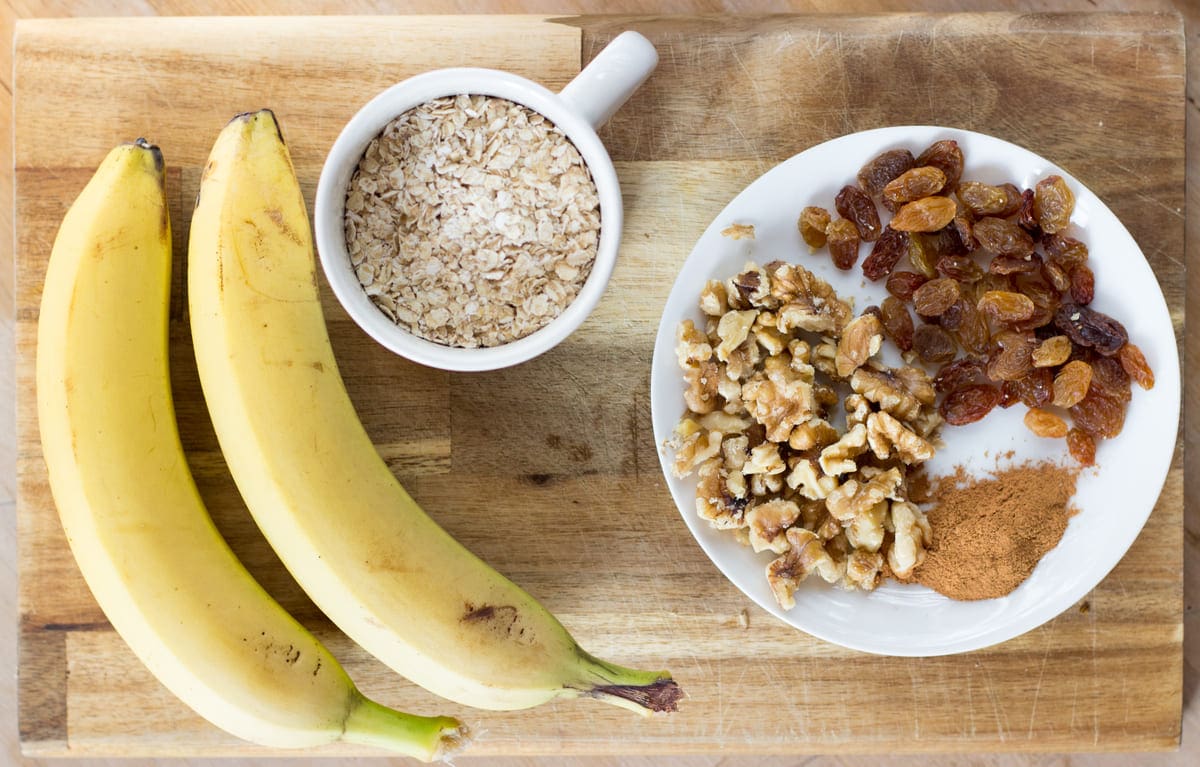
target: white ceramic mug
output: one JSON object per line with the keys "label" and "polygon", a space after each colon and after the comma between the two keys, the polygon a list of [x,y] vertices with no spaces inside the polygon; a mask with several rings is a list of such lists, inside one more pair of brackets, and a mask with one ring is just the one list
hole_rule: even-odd
{"label": "white ceramic mug", "polygon": [[[324,272],[337,298],[352,318],[374,339],[397,354],[430,367],[459,371],[477,371],[498,369],[526,361],[554,347],[576,329],[592,311],[606,287],[615,263],[623,226],[622,200],[614,165],[596,132],[647,78],[658,62],[657,51],[644,36],[628,30],[617,37],[558,94],[532,81],[507,72],[475,68],[442,69],[418,75],[389,88],[367,103],[346,125],[330,150],[318,183],[314,211],[316,242]],[[371,302],[359,282],[346,251],[344,225],[344,208],[348,184],[367,146],[397,116],[433,99],[462,94],[483,95],[508,99],[542,114],[561,130],[577,148],[590,171],[598,193],[601,218],[599,242],[591,273],[575,299],[560,315],[533,334],[500,346],[484,348],[450,347],[421,339],[396,324]]]}

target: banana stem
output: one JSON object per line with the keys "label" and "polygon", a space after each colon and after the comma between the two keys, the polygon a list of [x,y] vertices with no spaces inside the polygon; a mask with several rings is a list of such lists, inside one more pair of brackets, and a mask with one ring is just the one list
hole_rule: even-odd
{"label": "banana stem", "polygon": [[469,739],[467,728],[459,721],[451,717],[423,717],[396,711],[359,695],[346,720],[342,739],[348,742],[382,748],[428,762],[446,759],[462,748]]}
{"label": "banana stem", "polygon": [[582,650],[578,650],[584,665],[600,682],[582,690],[581,694],[646,715],[655,712],[672,712],[677,710],[678,701],[683,697],[683,691],[671,677],[670,672],[650,672],[628,668],[599,659]]}

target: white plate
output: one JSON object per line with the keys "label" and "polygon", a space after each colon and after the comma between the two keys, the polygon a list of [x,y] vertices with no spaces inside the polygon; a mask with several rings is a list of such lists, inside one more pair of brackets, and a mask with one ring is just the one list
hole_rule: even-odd
{"label": "white plate", "polygon": [[[1016,145],[978,133],[929,126],[904,126],[855,133],[818,145],[773,168],[740,193],[709,226],[684,264],[668,298],[657,336],[652,368],[651,397],[654,434],[669,489],[689,529],[716,566],[751,599],[788,624],[827,641],[866,652],[903,656],[931,656],[975,650],[1015,637],[1058,615],[1096,586],[1124,555],[1150,514],[1165,480],[1175,445],[1180,407],[1179,361],[1170,316],[1154,274],[1126,228],[1094,194],[1058,166]],[[1120,319],[1155,371],[1156,386],[1148,393],[1135,386],[1124,429],[1117,439],[1101,443],[1097,453],[1098,469],[1081,473],[1074,502],[1081,512],[1071,519],[1061,543],[1046,555],[1028,580],[1006,598],[958,603],[923,587],[887,583],[872,593],[846,592],[813,577],[800,586],[794,610],[781,610],[767,585],[764,569],[774,555],[756,554],[700,519],[695,512],[695,477],[677,480],[668,469],[671,451],[663,446],[684,410],[682,375],[674,355],[675,328],[683,318],[701,320],[696,300],[706,280],[731,276],[749,259],[761,264],[777,259],[802,264],[830,282],[842,297],[853,297],[859,310],[886,297],[884,286],[866,281],[859,267],[871,244],[864,244],[858,265],[848,273],[834,269],[826,249],[810,255],[795,226],[800,210],[808,204],[832,209],[833,198],[865,161],[891,148],[908,148],[916,154],[938,139],[956,139],[966,155],[965,179],[996,183],[1010,181],[1026,189],[1053,172],[1063,176],[1077,197],[1070,234],[1087,243],[1096,277],[1095,308]],[[1067,459],[1064,440],[1037,439],[1022,424],[1024,407],[997,410],[975,425],[944,428],[945,446],[929,465],[932,475],[944,474],[960,463],[977,475],[995,469],[998,457],[1012,449],[1015,461],[1046,458]],[[732,223],[754,224],[756,240],[732,240],[719,234]]]}

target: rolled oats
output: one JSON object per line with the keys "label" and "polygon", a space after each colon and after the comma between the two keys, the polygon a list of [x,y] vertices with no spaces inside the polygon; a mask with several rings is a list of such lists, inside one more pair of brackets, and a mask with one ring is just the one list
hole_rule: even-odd
{"label": "rolled oats", "polygon": [[350,261],[368,297],[393,321],[419,337],[445,345],[463,347],[497,346],[527,336],[549,323],[575,299],[591,271],[598,247],[601,214],[597,189],[580,154],[562,132],[537,112],[504,99],[462,94],[430,101],[395,118],[368,146],[347,188],[344,225]]}
{"label": "rolled oats", "polygon": [[755,240],[755,227],[752,225],[735,223],[721,231],[721,235],[735,240],[746,239]]}

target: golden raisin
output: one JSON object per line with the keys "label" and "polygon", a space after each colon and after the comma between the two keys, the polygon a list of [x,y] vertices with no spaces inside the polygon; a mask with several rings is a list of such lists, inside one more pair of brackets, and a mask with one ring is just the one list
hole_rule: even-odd
{"label": "golden raisin", "polygon": [[934,166],[943,172],[946,178],[946,188],[952,190],[957,187],[963,171],[964,159],[962,151],[955,140],[940,140],[931,145],[916,158],[916,166]]}
{"label": "golden raisin", "polygon": [[1053,234],[1068,228],[1075,203],[1074,195],[1063,179],[1057,175],[1051,175],[1037,183],[1034,192],[1034,214],[1042,231],[1047,234]]}
{"label": "golden raisin", "polygon": [[991,290],[984,293],[977,303],[978,310],[990,316],[1000,323],[1009,324],[1030,318],[1033,314],[1035,309],[1033,301],[1029,297],[1019,293],[1008,291]]}
{"label": "golden raisin", "polygon": [[973,233],[981,248],[999,256],[1007,256],[1022,259],[1033,253],[1034,243],[1030,234],[1020,227],[1008,220],[995,217],[985,217],[974,223]]}
{"label": "golden raisin", "polygon": [[939,316],[960,298],[961,293],[959,284],[956,280],[948,278],[937,278],[922,285],[913,293],[913,303],[918,314],[928,317],[934,317]]}
{"label": "golden raisin", "polygon": [[802,211],[798,223],[798,228],[805,243],[813,250],[824,247],[826,243],[826,231],[830,223],[830,213],[823,208],[815,206],[807,206]]}
{"label": "golden raisin", "polygon": [[936,167],[917,167],[904,172],[886,185],[883,189],[883,195],[884,199],[896,206],[936,194],[946,186],[946,175]]}
{"label": "golden raisin", "polygon": [[1047,283],[1056,291],[1061,294],[1069,290],[1071,284],[1070,279],[1066,271],[1056,262],[1052,260],[1048,260],[1042,264],[1042,273]]}
{"label": "golden raisin", "polygon": [[1066,408],[1073,407],[1084,399],[1088,392],[1093,374],[1091,365],[1082,360],[1074,360],[1063,366],[1054,379],[1054,394],[1052,402],[1055,406]]}
{"label": "golden raisin", "polygon": [[1091,466],[1095,464],[1096,443],[1093,437],[1088,433],[1078,428],[1073,428],[1066,434],[1068,449],[1072,457],[1083,466]]}
{"label": "golden raisin", "polygon": [[1039,408],[1030,408],[1024,418],[1024,423],[1033,433],[1040,437],[1055,438],[1061,438],[1068,435],[1068,425],[1061,417],[1049,411]]}
{"label": "golden raisin", "polygon": [[1088,260],[1088,249],[1085,244],[1076,239],[1059,234],[1046,235],[1041,242],[1044,251],[1049,260],[1055,262],[1066,271],[1070,271],[1073,267]]}
{"label": "golden raisin", "polygon": [[838,218],[830,223],[826,231],[830,253],[835,266],[840,269],[845,270],[851,269],[857,260],[860,241],[858,230],[854,223],[844,218]]}
{"label": "golden raisin", "polygon": [[1027,330],[1038,329],[1051,323],[1061,303],[1060,295],[1037,274],[1033,275],[1021,275],[1016,281],[1015,290],[1027,296],[1034,303],[1034,312],[1029,319],[1017,323],[1016,328],[1020,330]]}
{"label": "golden raisin", "polygon": [[1005,183],[999,186],[1005,191],[1008,198],[1008,203],[1004,208],[994,214],[995,215],[1002,218],[1007,218],[1018,214],[1022,205],[1023,199],[1021,190],[1011,183]]}
{"label": "golden raisin", "polygon": [[890,226],[898,231],[919,232],[934,232],[942,229],[952,222],[957,210],[957,204],[950,198],[934,196],[924,198],[908,203],[901,207],[891,221]]}
{"label": "golden raisin", "polygon": [[1067,361],[1071,353],[1072,347],[1070,340],[1066,336],[1058,335],[1044,340],[1033,353],[1033,363],[1035,367],[1051,367],[1060,365]]}
{"label": "golden raisin", "polygon": [[1126,342],[1117,353],[1117,359],[1129,377],[1145,390],[1149,390],[1153,388],[1155,381],[1154,375],[1140,348],[1130,342]]}
{"label": "golden raisin", "polygon": [[1036,338],[1030,333],[1022,333],[1014,331],[1002,331],[995,336],[994,341],[998,347],[989,358],[987,365],[987,376],[994,381],[1013,381],[1024,378],[1034,370],[1031,355],[1037,344]]}
{"label": "golden raisin", "polygon": [[911,234],[908,239],[907,252],[909,261],[914,270],[927,279],[931,279],[937,276],[936,267],[937,255],[930,247],[925,237],[919,234]]}
{"label": "golden raisin", "polygon": [[[1020,205],[1020,193],[1013,185],[994,186],[974,181],[966,181],[959,184],[957,191],[958,198],[969,212],[976,218],[987,216],[1006,216],[1005,212]],[[1015,206],[1013,201],[1015,197]]]}
{"label": "golden raisin", "polygon": [[1031,274],[1039,271],[1041,266],[1041,258],[1036,254],[1030,253],[1023,257],[999,255],[995,256],[989,263],[989,273],[1004,275],[1023,274]]}

